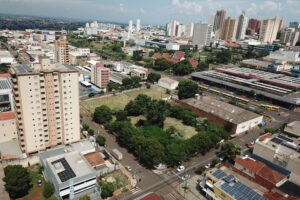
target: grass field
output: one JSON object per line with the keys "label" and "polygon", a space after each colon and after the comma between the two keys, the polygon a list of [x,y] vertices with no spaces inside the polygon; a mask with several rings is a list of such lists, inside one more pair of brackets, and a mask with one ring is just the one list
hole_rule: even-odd
{"label": "grass field", "polygon": [[175,128],[178,132],[182,134],[183,138],[186,139],[191,138],[192,136],[197,134],[197,132],[194,127],[190,126],[187,126],[182,123],[181,120],[178,120],[174,118],[167,117],[164,122],[164,130],[165,130],[172,126],[175,127]]}
{"label": "grass field", "polygon": [[81,105],[85,107],[90,113],[93,113],[96,107],[103,105],[107,105],[108,106],[112,109],[123,109],[129,101],[134,99],[139,94],[145,94],[154,99],[159,99],[168,97],[171,95],[166,94],[166,89],[157,86],[153,86],[149,89],[145,89],[124,93],[115,95],[115,96],[100,97],[83,101],[81,101]]}

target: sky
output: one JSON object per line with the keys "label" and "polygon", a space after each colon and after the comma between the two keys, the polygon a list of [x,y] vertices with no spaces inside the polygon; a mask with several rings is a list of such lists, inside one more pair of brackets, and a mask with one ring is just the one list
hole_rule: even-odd
{"label": "sky", "polygon": [[0,0],[0,13],[11,14],[19,14],[60,18],[68,18],[88,20],[108,21],[121,22],[126,23],[131,19],[135,21],[139,17],[143,25],[150,24],[163,25],[172,20],[177,20],[183,24],[193,22],[207,22],[210,15],[215,14],[216,10],[224,9],[227,11],[227,15],[236,18],[244,11],[249,18],[259,18],[259,19],[279,17],[285,19],[287,22],[292,21],[299,21],[300,0]]}

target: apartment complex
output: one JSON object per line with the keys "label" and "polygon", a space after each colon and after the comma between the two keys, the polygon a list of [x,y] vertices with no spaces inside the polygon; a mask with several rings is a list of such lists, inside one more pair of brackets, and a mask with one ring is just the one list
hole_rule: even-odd
{"label": "apartment complex", "polygon": [[245,12],[243,12],[240,16],[238,20],[237,30],[236,34],[236,38],[239,40],[243,40],[245,37],[246,30],[248,22],[248,18],[245,16]]}
{"label": "apartment complex", "polygon": [[221,39],[225,40],[234,41],[236,40],[237,24],[237,23],[236,19],[234,19],[230,17],[228,17],[225,21],[222,32]]}
{"label": "apartment complex", "polygon": [[288,46],[295,46],[298,40],[299,40],[300,32],[298,29],[292,28],[288,28],[283,31],[282,31],[280,40],[282,40],[280,41]]}
{"label": "apartment complex", "polygon": [[261,25],[261,21],[260,20],[251,18],[248,23],[248,25],[247,29],[246,34],[249,35],[259,34],[260,32]]}
{"label": "apartment complex", "polygon": [[196,23],[194,24],[193,33],[192,42],[193,46],[197,45],[199,49],[200,48],[205,46],[209,46],[211,41],[211,37],[213,28],[213,26],[209,24]]}
{"label": "apartment complex", "polygon": [[97,86],[101,88],[107,88],[107,86],[109,82],[110,74],[110,69],[104,67],[104,63],[103,62],[99,62],[95,64],[97,65],[92,65],[91,70],[91,82]]}
{"label": "apartment complex", "polygon": [[69,52],[69,48],[68,43],[65,36],[63,36],[58,40],[56,40],[54,44],[55,44],[55,63],[62,64],[68,64],[70,63]]}
{"label": "apartment complex", "polygon": [[34,70],[26,65],[20,65],[11,69],[10,73],[12,77],[14,102],[17,116],[17,127],[19,131],[19,139],[22,151],[30,154],[32,153],[36,153],[47,148],[53,147],[60,144],[68,144],[80,140],[79,113],[79,106],[78,71],[64,66],[37,70],[37,69]]}
{"label": "apartment complex", "polygon": [[262,21],[262,23],[261,27],[259,40],[262,42],[267,43],[272,43],[276,38],[278,31],[280,27],[280,20],[276,18],[272,19],[267,19]]}
{"label": "apartment complex", "polygon": [[213,27],[213,31],[215,31],[215,32],[219,30],[222,30],[223,26],[225,22],[226,12],[225,10],[221,10],[217,11],[217,12],[215,16]]}

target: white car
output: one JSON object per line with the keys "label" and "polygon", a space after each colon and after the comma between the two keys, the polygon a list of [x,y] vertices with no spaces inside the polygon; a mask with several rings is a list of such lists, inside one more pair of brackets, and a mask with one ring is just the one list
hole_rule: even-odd
{"label": "white car", "polygon": [[211,167],[211,163],[209,163],[205,165],[206,170],[207,169]]}
{"label": "white car", "polygon": [[188,174],[186,174],[180,178],[184,181],[189,179],[190,177],[190,175]]}
{"label": "white car", "polygon": [[127,166],[124,167],[128,170],[127,171],[131,172],[132,170],[132,168],[131,167],[127,165]]}
{"label": "white car", "polygon": [[184,170],[186,168],[182,165],[181,165],[177,168],[177,172],[180,172]]}

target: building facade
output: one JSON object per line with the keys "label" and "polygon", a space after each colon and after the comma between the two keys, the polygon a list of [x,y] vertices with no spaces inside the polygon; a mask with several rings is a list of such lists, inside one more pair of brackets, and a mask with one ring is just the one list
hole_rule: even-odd
{"label": "building facade", "polygon": [[243,12],[240,16],[238,22],[236,36],[237,40],[243,40],[245,37],[247,27],[248,23],[248,17],[245,16],[245,12]]}
{"label": "building facade", "polygon": [[260,32],[261,25],[261,21],[260,20],[251,18],[248,23],[248,25],[247,29],[246,34],[249,35],[259,34]]}
{"label": "building facade", "polygon": [[299,22],[295,21],[293,21],[289,23],[289,28],[295,28],[295,29],[299,28]]}
{"label": "building facade", "polygon": [[17,126],[19,133],[19,140],[21,145],[22,151],[30,154],[39,152],[39,151],[62,144],[68,144],[80,140],[79,113],[79,102],[78,71],[64,67],[44,70],[33,70],[29,67],[25,65],[20,65],[11,69],[11,73],[13,85],[13,91],[15,108],[17,115]]}
{"label": "building facade", "polygon": [[68,64],[70,63],[69,54],[69,46],[65,36],[63,36],[58,40],[56,40],[54,44],[55,44],[55,63],[60,64]]}
{"label": "building facade", "polygon": [[267,19],[262,21],[262,23],[260,32],[259,41],[263,42],[264,43],[273,43],[276,39],[277,34],[280,27],[280,20],[275,17],[274,19]]}
{"label": "building facade", "polygon": [[18,137],[16,125],[16,117],[15,112],[3,112],[1,113],[0,114],[0,128],[1,126],[0,135],[0,143],[7,142],[16,139],[18,139]]}
{"label": "building facade", "polygon": [[91,82],[97,86],[101,88],[107,88],[108,82],[109,84],[110,74],[110,69],[104,67],[104,63],[100,62],[95,65],[92,65],[91,68]]}
{"label": "building facade", "polygon": [[234,19],[230,17],[228,17],[225,21],[222,32],[221,39],[227,41],[236,41],[237,24],[237,23],[236,19]]}
{"label": "building facade", "polygon": [[288,28],[283,31],[282,31],[280,40],[282,40],[280,41],[288,46],[295,46],[299,39],[300,33],[300,31],[298,29],[292,28]]}
{"label": "building facade", "polygon": [[209,46],[211,41],[211,37],[213,28],[213,26],[209,24],[195,23],[194,25],[192,41],[193,46],[197,45],[199,49],[205,46]]}

